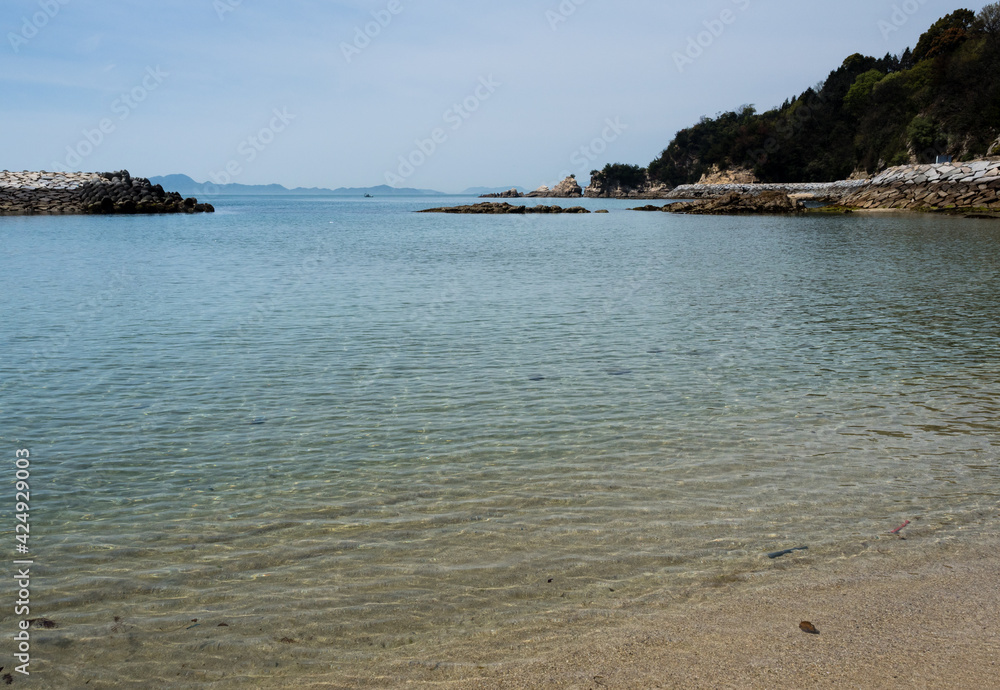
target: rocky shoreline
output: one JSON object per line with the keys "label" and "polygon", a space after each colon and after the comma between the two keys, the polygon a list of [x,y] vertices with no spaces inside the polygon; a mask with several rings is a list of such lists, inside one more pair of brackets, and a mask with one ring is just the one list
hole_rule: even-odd
{"label": "rocky shoreline", "polygon": [[[583,193],[586,198],[693,200],[729,199],[777,194],[788,196],[793,202],[808,201],[857,210],[895,209],[899,210],[980,211],[988,214],[1000,211],[1000,157],[961,163],[901,166],[888,169],[871,179],[853,179],[822,183],[763,183],[735,182],[748,176],[719,170],[699,184],[682,185],[674,188],[653,182],[647,177],[638,187],[624,188],[619,185],[606,185],[599,179],[593,180]],[[576,198],[579,194],[575,179],[569,178],[554,189],[542,188],[525,196],[544,196],[560,198]],[[514,196],[504,192],[495,198]],[[641,210],[661,210],[657,207],[648,207]]]}
{"label": "rocky shoreline", "polygon": [[946,164],[909,165],[890,168],[873,178],[864,180],[847,180],[829,183],[753,184],[703,184],[678,186],[664,198],[682,200],[720,198],[732,193],[752,196],[770,192],[781,192],[797,200],[812,200],[859,210],[893,209],[900,210],[1000,210],[1000,158],[962,163]]}
{"label": "rocky shoreline", "polygon": [[194,198],[184,199],[179,193],[166,191],[159,185],[152,185],[147,178],[133,178],[126,169],[118,172],[91,173],[19,172],[0,171],[0,215],[51,215],[193,213],[214,212],[212,204],[200,203]]}
{"label": "rocky shoreline", "polygon": [[[1000,218],[1000,159],[985,159],[966,163],[900,166],[888,169],[872,179],[846,180],[828,183],[708,183],[679,186],[656,197],[676,202],[661,207],[653,205],[630,209],[636,211],[659,211],[672,213],[732,215],[747,214],[799,214],[807,212],[844,212],[874,210],[900,210],[944,212],[984,218]],[[537,207],[530,208],[485,202],[474,206],[430,210],[451,213],[586,213],[584,208]],[[538,190],[548,196],[569,192],[572,198],[577,196],[575,179],[568,178],[554,190]],[[806,210],[805,201],[823,204],[824,208]],[[612,198],[648,198],[641,196],[629,195]],[[595,198],[592,188],[588,187],[586,196]],[[602,188],[602,197],[609,191]]]}

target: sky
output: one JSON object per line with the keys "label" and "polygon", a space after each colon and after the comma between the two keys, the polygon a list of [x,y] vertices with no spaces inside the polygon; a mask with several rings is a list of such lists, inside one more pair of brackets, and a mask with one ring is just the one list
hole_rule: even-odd
{"label": "sky", "polygon": [[762,112],[820,82],[850,54],[899,54],[940,17],[962,7],[978,11],[986,2],[956,3],[945,0],[841,0],[835,3],[794,0],[710,0],[705,2],[646,0],[166,0],[2,0],[0,18],[0,168],[12,170],[127,170],[144,178],[181,172],[199,181],[333,188],[386,185],[458,192],[468,187],[551,186],[572,173],[585,185],[591,171],[613,161],[647,166],[678,132],[705,117],[753,103]]}

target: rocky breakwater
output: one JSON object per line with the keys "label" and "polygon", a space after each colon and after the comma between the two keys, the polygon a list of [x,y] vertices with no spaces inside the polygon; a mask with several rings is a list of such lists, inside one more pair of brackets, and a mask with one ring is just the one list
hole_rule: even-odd
{"label": "rocky breakwater", "polygon": [[1000,210],[1000,158],[965,163],[903,166],[888,169],[842,200],[842,205],[862,209],[893,209],[916,210],[951,209],[965,210],[980,209]]}
{"label": "rocky breakwater", "polygon": [[671,203],[661,207],[650,205],[633,209],[637,211],[659,211],[673,213],[704,215],[752,215],[775,214],[797,214],[806,212],[803,203],[780,191],[771,190],[752,194],[728,193],[718,198],[713,198],[696,201]]}
{"label": "rocky breakwater", "polygon": [[12,172],[3,170],[0,174],[0,215],[67,214],[78,214],[84,212],[79,193],[81,187],[98,179],[96,174],[88,173]]}
{"label": "rocky breakwater", "polygon": [[198,203],[194,198],[183,199],[177,192],[167,192],[159,185],[152,185],[147,178],[133,178],[126,170],[110,173],[0,172],[0,215],[73,214],[133,214],[214,212],[214,208],[209,204]]}
{"label": "rocky breakwater", "polygon": [[502,203],[483,202],[478,204],[464,206],[435,208],[422,210],[417,212],[424,213],[477,214],[586,214],[591,212],[587,209],[578,206],[565,209],[559,206],[514,206],[506,202]]}
{"label": "rocky breakwater", "polygon": [[579,198],[583,196],[583,190],[577,182],[574,175],[566,178],[554,188],[550,189],[544,185],[533,191],[524,196],[532,198]]}
{"label": "rocky breakwater", "polygon": [[868,180],[844,180],[830,183],[767,183],[745,184],[694,184],[678,186],[668,193],[664,198],[685,200],[693,199],[721,198],[734,193],[747,196],[776,192],[786,195],[790,195],[797,199],[818,201],[830,204],[841,204],[846,197],[868,185]]}

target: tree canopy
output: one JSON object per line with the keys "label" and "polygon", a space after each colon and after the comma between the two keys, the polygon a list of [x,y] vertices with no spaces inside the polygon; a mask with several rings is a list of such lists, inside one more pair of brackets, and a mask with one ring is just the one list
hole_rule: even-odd
{"label": "tree canopy", "polygon": [[811,88],[762,114],[750,105],[709,118],[678,132],[665,150],[644,170],[636,166],[608,165],[600,173],[605,181],[627,183],[648,176],[655,181],[675,185],[695,182],[712,169],[748,169],[766,182],[808,182],[844,179],[857,170],[871,174],[891,165],[933,161],[937,155],[948,154],[960,160],[986,155],[1000,132],[1000,2],[994,2],[977,14],[969,10],[956,10],[934,23],[920,38],[916,46],[897,56],[874,57],[852,54],[815,89]]}

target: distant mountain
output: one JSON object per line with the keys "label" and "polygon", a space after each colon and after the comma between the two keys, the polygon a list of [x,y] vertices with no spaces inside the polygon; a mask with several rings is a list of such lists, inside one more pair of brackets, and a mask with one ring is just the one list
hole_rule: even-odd
{"label": "distant mountain", "polygon": [[[447,196],[447,194],[435,190],[408,188],[396,188],[385,185],[380,185],[375,187],[353,188],[338,188],[334,190],[322,190],[319,193],[336,195],[341,196],[362,196],[367,193],[376,196]],[[317,193],[301,188],[295,190],[291,190],[292,193]]]}
{"label": "distant mountain", "polygon": [[384,185],[360,188],[339,188],[334,190],[322,188],[300,188],[289,189],[279,184],[261,185],[247,185],[234,183],[218,185],[209,182],[199,183],[186,175],[180,174],[169,175],[149,178],[151,183],[162,185],[166,191],[175,191],[185,196],[208,196],[216,194],[241,195],[314,195],[339,196],[363,196],[368,193],[374,196],[446,196],[440,191],[409,188],[395,188]]}
{"label": "distant mountain", "polygon": [[501,187],[471,187],[464,190],[460,195],[473,195],[478,196],[486,194],[493,194],[505,192],[511,189],[516,189],[521,193],[527,193],[534,190],[529,190],[521,187],[511,185],[513,186]]}

